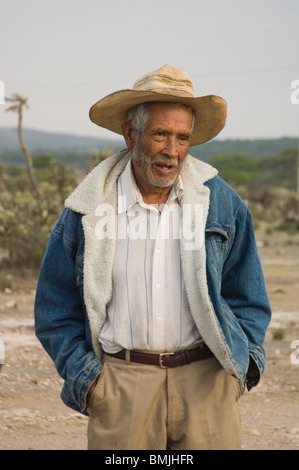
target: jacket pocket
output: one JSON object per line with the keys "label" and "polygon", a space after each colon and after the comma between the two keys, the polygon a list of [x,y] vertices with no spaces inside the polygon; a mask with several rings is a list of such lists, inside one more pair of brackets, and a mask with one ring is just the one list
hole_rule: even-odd
{"label": "jacket pocket", "polygon": [[218,227],[208,227],[205,232],[205,238],[206,252],[208,261],[217,271],[219,276],[221,277],[222,270],[228,247],[229,241],[229,236],[227,232],[223,229]]}
{"label": "jacket pocket", "polygon": [[248,339],[240,325],[237,318],[236,318],[231,309],[228,305],[222,305],[222,308],[225,314],[226,319],[229,326],[233,333],[238,336],[239,339],[248,346]]}
{"label": "jacket pocket", "polygon": [[205,232],[206,236],[206,241],[211,241],[214,245],[215,248],[219,243],[221,246],[221,248],[225,248],[228,245],[229,237],[228,233],[223,229],[216,227],[209,227],[211,228],[207,228]]}

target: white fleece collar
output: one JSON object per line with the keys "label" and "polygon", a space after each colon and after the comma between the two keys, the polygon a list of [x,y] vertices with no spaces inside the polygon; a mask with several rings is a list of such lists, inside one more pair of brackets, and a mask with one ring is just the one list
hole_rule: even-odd
{"label": "white fleece collar", "polygon": [[[120,153],[106,159],[91,171],[68,198],[65,202],[64,206],[82,214],[86,214],[94,210],[99,204],[104,203],[116,189],[116,182],[119,176],[124,170],[131,157],[131,150],[125,150]],[[192,191],[197,190],[201,193],[203,184],[217,175],[217,170],[208,164],[200,161],[188,154],[185,158],[185,164],[181,171],[181,177],[184,190],[182,194],[187,191],[188,187],[192,187]]]}

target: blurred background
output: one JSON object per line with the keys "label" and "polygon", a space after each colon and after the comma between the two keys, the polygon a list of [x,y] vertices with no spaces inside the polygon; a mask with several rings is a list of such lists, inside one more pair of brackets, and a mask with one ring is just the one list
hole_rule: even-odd
{"label": "blurred background", "polygon": [[[47,448],[48,440],[42,437],[51,420],[40,415],[38,407],[44,407],[46,416],[51,398],[47,380],[51,383],[53,394],[61,387],[59,380],[53,382],[53,370],[34,338],[33,307],[36,278],[51,230],[63,207],[64,200],[91,169],[103,159],[125,147],[122,138],[93,124],[89,119],[89,109],[97,100],[114,91],[132,87],[137,78],[165,64],[186,68],[193,82],[196,96],[217,94],[228,102],[227,126],[213,141],[189,149],[192,155],[214,165],[221,175],[245,200],[253,214],[257,240],[273,311],[269,342],[270,372],[265,384],[267,393],[285,392],[283,397],[274,395],[270,399],[268,410],[279,409],[279,400],[288,397],[294,408],[287,411],[290,422],[283,428],[282,417],[269,427],[267,436],[273,438],[273,429],[278,429],[278,448],[294,448],[299,446],[298,409],[298,366],[289,363],[290,344],[299,338],[298,302],[299,272],[299,178],[298,174],[299,110],[299,1],[293,0],[134,0],[0,0],[0,341],[5,357],[0,383],[0,400],[4,425],[1,440],[3,448]],[[22,401],[17,404],[20,389],[29,392],[27,406],[42,431],[34,444],[28,444],[29,435],[23,432],[31,418],[24,411],[19,428],[11,424],[14,410],[23,409]],[[246,448],[274,448],[262,438],[267,431],[264,413],[268,406],[264,401],[260,406],[260,427],[247,421]],[[83,438],[74,429],[74,441],[79,448]],[[54,445],[67,447],[70,443],[57,438]],[[10,399],[11,403],[7,417],[4,412]],[[50,409],[56,409],[56,394]],[[277,366],[283,373],[277,376]],[[243,405],[250,407],[250,399]],[[56,415],[62,417],[60,408]]]}

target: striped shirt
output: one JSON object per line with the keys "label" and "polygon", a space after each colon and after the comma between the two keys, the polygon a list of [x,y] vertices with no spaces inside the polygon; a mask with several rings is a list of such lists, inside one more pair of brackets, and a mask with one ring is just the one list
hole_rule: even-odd
{"label": "striped shirt", "polygon": [[142,196],[136,184],[130,160],[118,181],[118,236],[113,271],[113,295],[107,311],[107,318],[99,337],[103,350],[109,353],[117,353],[121,348],[157,351],[165,351],[194,345],[201,340],[190,311],[183,279],[180,257],[180,207],[177,196],[183,189],[182,182],[180,177],[171,190],[169,197],[161,212],[155,206],[144,203]]}

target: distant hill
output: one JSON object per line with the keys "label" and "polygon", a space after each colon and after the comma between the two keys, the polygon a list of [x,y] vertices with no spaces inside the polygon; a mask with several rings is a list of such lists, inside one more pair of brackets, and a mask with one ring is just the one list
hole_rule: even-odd
{"label": "distant hill", "polygon": [[[107,147],[115,147],[116,151],[125,147],[124,140],[120,137],[116,136],[115,140],[88,137],[68,134],[51,133],[28,129],[24,129],[23,134],[24,140],[33,155],[42,154],[52,154],[71,164],[73,160],[79,166],[82,159],[82,165],[86,165],[86,159],[91,157],[91,150],[96,148],[101,149]],[[228,154],[240,153],[249,155],[255,158],[259,158],[277,155],[282,153],[287,147],[297,147],[298,143],[296,138],[285,138],[275,139],[229,140],[220,141],[216,139],[202,145],[192,147],[190,153],[194,156],[204,161],[208,161],[212,158],[219,155]],[[7,164],[23,164],[24,162],[18,141],[17,128],[10,128],[0,127],[0,161]]]}
{"label": "distant hill", "polygon": [[[111,139],[105,139],[88,137],[69,134],[65,134],[46,132],[28,129],[23,129],[23,136],[25,144],[29,147],[32,153],[41,153],[45,152],[84,149],[89,149],[110,146],[117,144],[121,145],[121,138],[113,140]],[[0,127],[0,152],[1,156],[5,151],[19,149],[18,135],[17,128],[10,128]]]}
{"label": "distant hill", "polygon": [[201,145],[193,147],[190,153],[194,156],[204,161],[208,161],[213,157],[225,154],[245,154],[255,158],[271,157],[272,156],[281,154],[286,148],[294,147],[298,147],[298,139],[294,138],[284,137],[285,138],[271,139],[234,140],[228,140],[222,141],[216,139]]}

